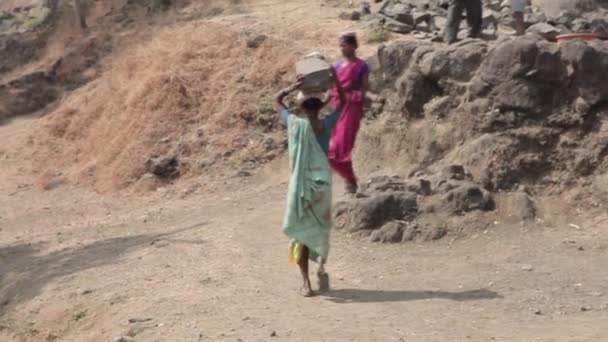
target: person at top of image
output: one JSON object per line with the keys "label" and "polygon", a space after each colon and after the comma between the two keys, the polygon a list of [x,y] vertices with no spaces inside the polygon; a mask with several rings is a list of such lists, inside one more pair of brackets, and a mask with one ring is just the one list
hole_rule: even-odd
{"label": "person at top of image", "polygon": [[[369,67],[365,61],[357,57],[358,41],[355,32],[346,32],[341,35],[339,39],[340,48],[344,59],[335,65],[338,80],[346,95],[346,102],[343,107],[342,111],[332,135],[331,145],[329,149],[328,157],[332,169],[346,181],[346,193],[356,193],[358,186],[352,162],[352,153],[363,116],[368,82]],[[333,108],[338,108],[338,88],[334,87],[331,94],[333,99]]]}
{"label": "person at top of image", "polygon": [[335,70],[332,68],[332,75],[338,94],[333,112],[324,118],[320,118],[320,111],[324,107],[323,94],[309,94],[299,90],[296,99],[299,115],[289,112],[284,102],[286,96],[300,89],[302,81],[298,81],[291,86],[279,92],[276,97],[276,107],[283,123],[287,127],[290,164],[290,174],[287,199],[287,204],[282,231],[290,238],[290,260],[299,266],[303,282],[302,293],[306,298],[314,295],[309,276],[309,259],[319,262],[319,268],[317,274],[319,278],[319,291],[323,292],[329,290],[329,279],[324,267],[329,253],[329,234],[331,226],[332,184],[331,170],[327,158],[329,148],[331,133],[339,119],[346,96],[339,83]]}
{"label": "person at top of image", "polygon": [[447,20],[444,35],[444,41],[448,44],[452,44],[458,41],[458,33],[460,28],[460,24],[462,19],[463,11],[466,11],[466,18],[469,28],[468,36],[471,38],[480,38],[482,31],[482,5],[481,0],[448,0],[448,9]]}
{"label": "person at top of image", "polygon": [[531,5],[531,0],[511,0],[511,7],[515,23],[516,35],[523,35],[525,32],[526,26],[524,18],[524,14],[526,6]]}

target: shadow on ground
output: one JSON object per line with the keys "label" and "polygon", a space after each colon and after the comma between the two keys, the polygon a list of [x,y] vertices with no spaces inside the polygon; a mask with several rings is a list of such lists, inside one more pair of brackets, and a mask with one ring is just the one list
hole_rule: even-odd
{"label": "shadow on ground", "polygon": [[353,289],[337,289],[331,291],[326,295],[327,299],[336,303],[371,303],[394,302],[402,302],[433,299],[443,299],[462,302],[463,301],[488,300],[503,298],[499,294],[493,291],[482,289],[455,292],[441,291],[395,291],[375,290]]}
{"label": "shadow on ground", "polygon": [[18,303],[27,301],[37,296],[45,286],[58,278],[64,277],[75,273],[116,262],[124,255],[135,250],[153,245],[159,241],[179,242],[200,244],[202,241],[193,241],[181,239],[171,239],[172,236],[203,226],[205,222],[190,226],[176,229],[167,232],[144,234],[99,240],[87,245],[55,251],[43,255],[46,244],[42,242],[34,243],[19,243],[11,245],[0,246],[0,316]]}

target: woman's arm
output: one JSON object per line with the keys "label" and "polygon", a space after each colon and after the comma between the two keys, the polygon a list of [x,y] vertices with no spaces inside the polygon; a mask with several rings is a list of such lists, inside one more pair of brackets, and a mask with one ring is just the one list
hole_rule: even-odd
{"label": "woman's arm", "polygon": [[303,83],[299,80],[295,82],[295,83],[288,87],[283,89],[276,94],[275,97],[275,109],[279,113],[280,113],[285,110],[286,110],[287,106],[284,103],[284,98],[294,91],[298,89],[301,85]]}
{"label": "woman's arm", "polygon": [[331,71],[333,80],[338,93],[339,105],[335,109],[341,112],[344,107],[346,104],[347,98],[346,93],[344,89],[341,84],[337,74],[336,69],[332,67]]}
{"label": "woman's arm", "polygon": [[369,87],[369,68],[367,67],[365,67],[362,77],[361,82],[361,90],[363,97],[366,94]]}
{"label": "woman's arm", "polygon": [[290,86],[284,89],[277,93],[275,97],[275,109],[279,115],[280,120],[283,125],[286,126],[288,125],[289,112],[287,111],[287,107],[284,103],[284,98],[295,90],[300,88],[303,81],[299,80]]}

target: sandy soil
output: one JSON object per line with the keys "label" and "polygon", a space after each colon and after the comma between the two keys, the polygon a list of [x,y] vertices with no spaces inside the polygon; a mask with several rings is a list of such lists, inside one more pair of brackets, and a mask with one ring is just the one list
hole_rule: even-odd
{"label": "sandy soil", "polygon": [[229,185],[220,191],[197,191],[184,197],[188,190],[178,187],[163,189],[149,195],[99,195],[66,184],[42,193],[31,184],[29,175],[21,173],[26,162],[10,149],[19,144],[36,119],[20,119],[0,128],[3,138],[0,190],[0,296],[1,302],[0,339],[10,341],[108,341],[119,335],[134,335],[137,341],[558,341],[602,341],[608,337],[608,289],[606,217],[594,217],[572,227],[566,222],[557,225],[511,226],[499,224],[471,235],[453,234],[437,243],[392,245],[378,245],[337,232],[333,236],[330,264],[333,292],[309,300],[298,296],[299,278],[297,268],[287,262],[287,242],[280,230],[286,185],[285,160],[269,167],[275,177],[268,182],[269,171],[241,184]]}
{"label": "sandy soil", "polygon": [[[559,218],[546,217],[531,225],[497,223],[491,227],[450,234],[439,242],[390,245],[371,244],[367,240],[334,232],[329,267],[333,290],[326,295],[308,299],[298,295],[299,277],[297,268],[287,262],[287,238],[280,232],[287,178],[287,160],[277,160],[251,178],[199,187],[196,180],[146,194],[117,193],[100,195],[86,188],[61,183],[60,179],[42,184],[50,190],[42,191],[30,172],[31,162],[22,158],[29,136],[39,123],[37,118],[18,118],[0,127],[0,341],[111,341],[115,336],[130,335],[139,341],[608,341],[608,258],[607,215],[601,211]],[[354,27],[352,23],[336,21],[336,7],[310,7],[291,1],[269,1],[243,2],[243,13],[230,13],[210,20],[278,35],[287,24],[292,32],[299,30],[328,53],[334,41],[331,35]],[[319,22],[295,21],[311,13]]]}

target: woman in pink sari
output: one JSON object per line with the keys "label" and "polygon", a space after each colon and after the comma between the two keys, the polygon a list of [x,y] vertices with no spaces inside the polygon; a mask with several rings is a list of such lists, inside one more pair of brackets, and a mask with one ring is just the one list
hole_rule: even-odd
{"label": "woman in pink sari", "polygon": [[[346,193],[356,193],[358,186],[352,163],[352,152],[363,115],[364,102],[368,83],[368,76],[369,68],[366,62],[358,58],[356,54],[358,43],[355,33],[343,33],[340,38],[340,45],[344,60],[336,64],[335,68],[337,72],[340,83],[345,91],[348,98],[333,132],[328,156],[331,167],[337,173],[346,181]],[[335,87],[332,92],[335,109],[339,101]]]}

